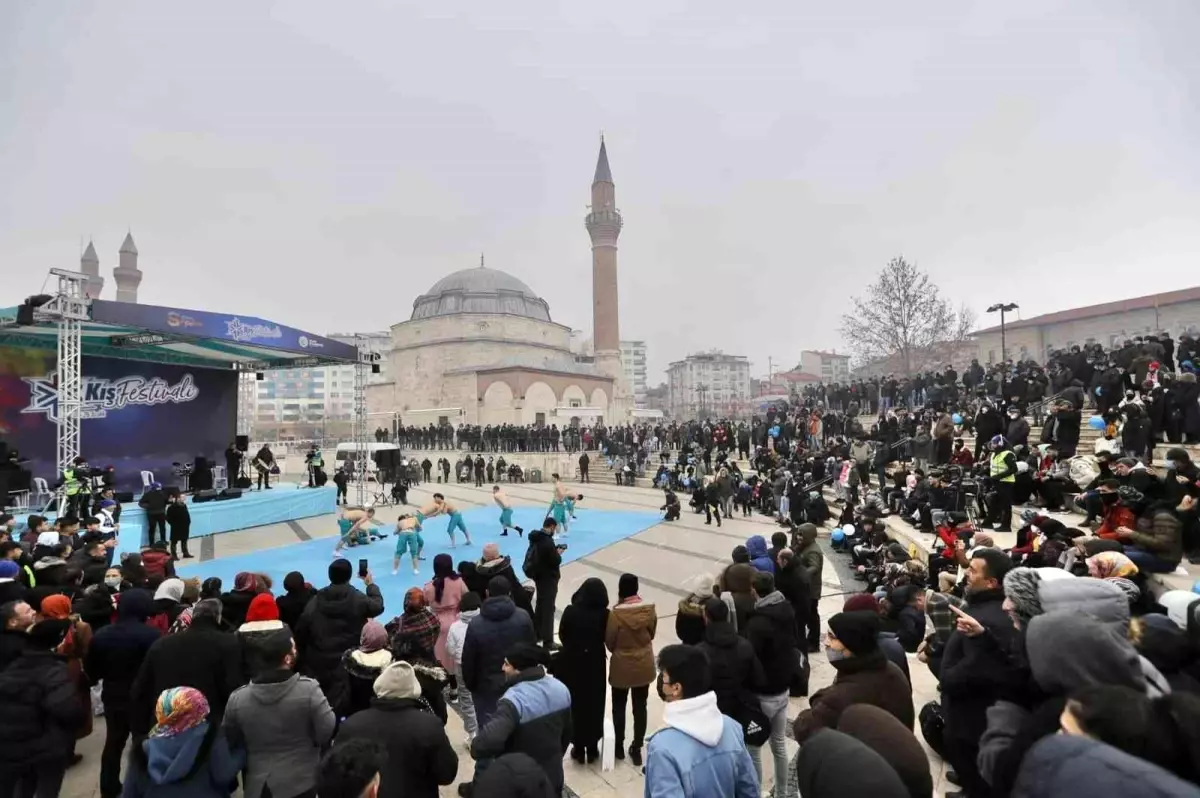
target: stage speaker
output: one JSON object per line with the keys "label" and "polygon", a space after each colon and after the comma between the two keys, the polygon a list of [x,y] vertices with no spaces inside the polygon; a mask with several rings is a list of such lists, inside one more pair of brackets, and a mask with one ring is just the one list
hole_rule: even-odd
{"label": "stage speaker", "polygon": [[226,488],[219,493],[217,500],[223,500],[238,499],[242,497],[243,493],[241,489],[237,488]]}
{"label": "stage speaker", "polygon": [[197,456],[194,461],[193,467],[193,471],[190,478],[190,488],[195,492],[212,489],[213,483],[212,465],[205,456]]}
{"label": "stage speaker", "polygon": [[134,501],[134,493],[131,491],[114,491],[114,500],[120,504],[123,503],[130,503]]}
{"label": "stage speaker", "polygon": [[252,484],[252,479],[247,476],[245,477],[237,477],[234,481],[234,485],[236,488],[245,490],[251,488]]}
{"label": "stage speaker", "polygon": [[219,495],[217,491],[210,489],[196,491],[193,495],[192,499],[193,503],[201,503],[215,500]]}
{"label": "stage speaker", "polygon": [[237,435],[235,445],[237,450],[244,453],[248,451],[249,445],[249,435]]}

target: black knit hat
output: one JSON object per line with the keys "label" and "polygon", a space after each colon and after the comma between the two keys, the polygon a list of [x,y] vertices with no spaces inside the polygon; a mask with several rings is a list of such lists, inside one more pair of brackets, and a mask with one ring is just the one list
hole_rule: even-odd
{"label": "black knit hat", "polygon": [[639,581],[636,575],[629,573],[624,573],[619,577],[618,592],[618,598],[621,600],[638,595],[639,591]]}
{"label": "black knit hat", "polygon": [[880,620],[877,613],[862,611],[838,613],[829,619],[828,625],[835,638],[842,642],[846,649],[856,656],[863,656],[878,650],[877,635],[880,629]]}
{"label": "black knit hat", "polygon": [[512,666],[518,670],[524,670],[539,665],[548,665],[550,659],[544,649],[532,643],[526,642],[519,642],[511,645],[505,652],[505,660]]}

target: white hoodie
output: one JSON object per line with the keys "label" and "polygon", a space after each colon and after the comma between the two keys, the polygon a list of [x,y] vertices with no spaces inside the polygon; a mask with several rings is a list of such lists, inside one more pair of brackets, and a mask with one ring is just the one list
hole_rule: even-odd
{"label": "white hoodie", "polygon": [[697,697],[666,703],[663,716],[665,726],[679,730],[710,748],[716,746],[723,736],[724,728],[724,718],[717,706],[717,698],[715,692],[710,691]]}
{"label": "white hoodie", "polygon": [[461,667],[466,633],[469,622],[479,614],[479,610],[468,610],[461,613],[447,632],[446,647],[447,654],[452,657],[457,666]]}

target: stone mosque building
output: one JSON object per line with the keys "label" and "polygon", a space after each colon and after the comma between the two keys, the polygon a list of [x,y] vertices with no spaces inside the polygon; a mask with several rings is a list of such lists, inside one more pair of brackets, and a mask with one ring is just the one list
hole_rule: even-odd
{"label": "stone mosque building", "polygon": [[382,351],[391,380],[367,387],[368,412],[376,416],[397,415],[401,424],[422,426],[440,423],[484,425],[546,423],[620,423],[627,419],[633,404],[620,362],[617,297],[616,243],[622,226],[605,145],[602,139],[593,183],[591,209],[585,220],[593,248],[593,336],[596,346],[595,357],[575,356],[570,349],[571,327],[553,321],[548,304],[519,278],[484,264],[445,275],[414,301],[411,318],[391,326],[390,348]]}

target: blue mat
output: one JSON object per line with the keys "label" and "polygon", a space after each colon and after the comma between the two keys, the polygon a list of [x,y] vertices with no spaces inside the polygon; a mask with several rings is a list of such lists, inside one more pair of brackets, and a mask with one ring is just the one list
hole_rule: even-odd
{"label": "blue mat", "polygon": [[[413,575],[410,558],[406,553],[397,575],[390,574],[395,547],[394,524],[380,528],[389,532],[389,537],[365,546],[344,549],[345,556],[351,563],[356,573],[359,558],[368,559],[371,571],[384,596],[386,609],[381,622],[385,622],[401,612],[404,592],[412,586],[421,587],[432,578],[432,562],[435,554],[450,553],[456,564],[463,560],[479,560],[484,543],[497,542],[502,553],[510,557],[517,576],[523,580],[522,565],[528,542],[511,530],[508,537],[499,537],[498,509],[478,508],[462,512],[473,542],[471,546],[464,545],[461,534],[457,533],[458,547],[452,549],[445,531],[449,520],[441,517],[425,522],[423,533],[425,546],[419,574]],[[267,573],[274,581],[274,592],[281,595],[284,575],[292,571],[300,571],[307,581],[319,588],[328,584],[327,571],[337,537],[329,537],[205,562],[181,561],[177,568],[180,577],[220,577],[225,590],[231,589],[236,574],[243,571]],[[645,530],[662,520],[658,513],[589,510],[579,509],[564,543],[569,547],[562,557],[565,564]],[[513,520],[527,531],[540,528],[546,511],[537,507],[516,507]],[[352,582],[361,589],[361,581],[356,578]]]}

